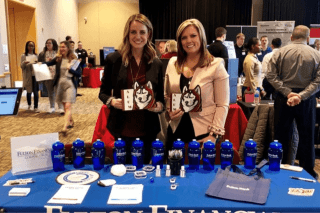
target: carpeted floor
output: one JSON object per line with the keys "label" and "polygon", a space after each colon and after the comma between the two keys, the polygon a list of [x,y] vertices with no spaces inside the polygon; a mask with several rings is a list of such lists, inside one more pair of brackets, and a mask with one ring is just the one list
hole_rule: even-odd
{"label": "carpeted floor", "polygon": [[[39,97],[39,108],[42,113],[36,113],[31,110],[27,110],[27,104],[26,97],[22,97],[19,112],[17,116],[10,116],[0,117],[0,178],[11,169],[11,154],[10,141],[11,137],[15,137],[58,132],[62,129],[64,122],[64,117],[57,113],[49,114],[48,112],[49,102],[47,97]],[[78,93],[83,95],[78,97],[76,103],[72,105],[73,118],[75,122],[75,126],[68,132],[66,136],[59,134],[59,140],[65,144],[70,144],[78,137],[87,142],[91,142],[96,122],[102,103],[98,98],[99,88],[94,89],[90,88],[79,88]],[[315,170],[320,174],[319,146]]]}

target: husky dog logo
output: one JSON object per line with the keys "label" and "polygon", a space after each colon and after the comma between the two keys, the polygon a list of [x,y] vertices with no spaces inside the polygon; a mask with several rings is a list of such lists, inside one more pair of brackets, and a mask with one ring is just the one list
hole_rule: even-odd
{"label": "husky dog logo", "polygon": [[139,85],[138,81],[134,83],[134,91],[133,95],[134,97],[135,107],[138,109],[147,109],[153,106],[155,102],[154,95],[152,87],[152,84],[149,80],[148,83],[144,85]]}
{"label": "husky dog logo", "polygon": [[182,108],[184,112],[196,112],[201,111],[201,105],[202,107],[201,100],[201,89],[199,85],[197,85],[194,90],[189,90],[186,86],[183,88],[183,92],[181,98],[181,108]]}

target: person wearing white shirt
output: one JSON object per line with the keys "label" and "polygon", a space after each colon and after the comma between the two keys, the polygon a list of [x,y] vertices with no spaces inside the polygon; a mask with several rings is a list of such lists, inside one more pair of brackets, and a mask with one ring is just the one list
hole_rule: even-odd
{"label": "person wearing white shirt", "polygon": [[317,38],[314,42],[314,48],[319,51],[320,51],[320,40],[318,39]]}
{"label": "person wearing white shirt", "polygon": [[277,38],[273,39],[271,44],[272,52],[269,53],[264,56],[262,63],[262,72],[261,76],[263,83],[263,87],[266,93],[267,93],[266,96],[263,97],[263,99],[268,100],[270,100],[270,95],[274,92],[274,88],[272,86],[265,77],[267,73],[268,65],[271,59],[273,54],[277,51],[278,51],[282,44],[282,42],[280,38]]}

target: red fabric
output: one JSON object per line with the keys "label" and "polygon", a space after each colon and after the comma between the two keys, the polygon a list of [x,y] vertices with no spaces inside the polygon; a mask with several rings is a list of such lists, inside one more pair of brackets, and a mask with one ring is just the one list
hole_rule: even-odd
{"label": "red fabric", "polygon": [[310,37],[313,38],[319,38],[320,36],[320,28],[311,28],[310,31]]}
{"label": "red fabric", "polygon": [[235,150],[239,151],[240,145],[246,129],[248,121],[243,112],[240,106],[236,104],[231,104],[229,110],[225,125],[225,132],[224,139],[228,139],[229,141],[233,143],[233,146]]}
{"label": "red fabric", "polygon": [[172,52],[170,53],[166,53],[161,56],[161,59],[170,59],[172,57],[177,56],[177,53],[176,52]]}
{"label": "red fabric", "polygon": [[107,155],[110,159],[113,159],[112,154],[112,147],[113,149],[115,139],[114,138],[108,130],[106,126],[107,126],[107,117],[108,117],[110,112],[109,108],[105,105],[103,105],[101,109],[98,117],[93,135],[92,142],[93,143],[98,139],[100,139],[104,143],[106,147],[106,151]]}
{"label": "red fabric", "polygon": [[90,68],[84,68],[83,71],[82,75],[83,77],[83,83],[84,87],[86,87],[97,88],[101,86],[100,75],[100,70],[103,70],[103,68],[94,68],[96,69]]}

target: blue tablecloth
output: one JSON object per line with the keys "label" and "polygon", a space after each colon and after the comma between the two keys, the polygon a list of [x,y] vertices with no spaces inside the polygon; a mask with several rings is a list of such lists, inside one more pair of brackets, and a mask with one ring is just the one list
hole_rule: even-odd
{"label": "blue tablecloth", "polygon": [[[191,173],[187,171],[186,178],[180,178],[178,175],[176,182],[180,184],[175,191],[170,189],[169,177],[165,177],[165,171],[163,169],[161,178],[155,177],[155,173],[149,173],[147,179],[135,179],[133,173],[128,173],[121,177],[115,177],[110,174],[110,168],[99,171],[100,175],[100,179],[115,179],[118,184],[143,184],[143,203],[136,205],[108,205],[107,201],[112,187],[102,187],[97,185],[97,181],[93,182],[81,205],[61,205],[47,204],[48,200],[57,192],[61,185],[56,182],[55,179],[59,173],[48,171],[26,175],[14,176],[9,172],[0,179],[0,209],[3,208],[8,212],[46,212],[45,205],[54,206],[63,206],[63,212],[104,212],[117,211],[121,212],[128,211],[136,213],[137,211],[152,212],[150,205],[165,205],[168,210],[180,210],[184,213],[186,212],[205,213],[246,211],[263,212],[320,212],[320,184],[290,179],[289,176],[295,176],[307,178],[312,178],[309,174],[304,171],[299,173],[285,170],[281,170],[280,173],[275,174],[267,173],[268,165],[262,169],[266,178],[271,178],[271,185],[269,195],[266,204],[262,205],[224,200],[206,196],[205,193],[209,186],[215,177],[215,171],[207,172],[203,170]],[[18,179],[19,178],[32,178],[36,182],[25,186],[15,186],[18,187],[30,187],[32,192],[26,197],[9,197],[8,193],[12,186],[1,186],[8,180]],[[313,197],[304,197],[288,195],[288,187],[296,188],[315,189]],[[92,165],[86,165],[84,169],[93,170]],[[159,208],[157,212],[165,212],[165,208]],[[72,170],[73,166],[67,165],[66,170]],[[154,177],[154,183],[150,183],[149,177]]]}

